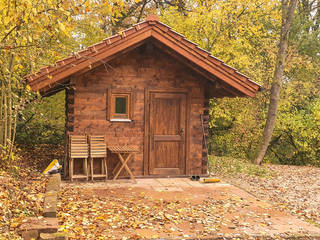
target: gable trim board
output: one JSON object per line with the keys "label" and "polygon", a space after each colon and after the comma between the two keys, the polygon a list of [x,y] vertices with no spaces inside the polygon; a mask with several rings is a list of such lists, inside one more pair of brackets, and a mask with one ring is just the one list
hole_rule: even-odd
{"label": "gable trim board", "polygon": [[143,22],[137,24],[119,34],[110,37],[97,44],[90,46],[85,50],[73,54],[73,55],[56,62],[54,65],[45,67],[35,74],[31,74],[25,77],[27,82],[34,91],[38,91],[43,95],[54,89],[61,84],[67,82],[70,76],[89,71],[113,59],[119,55],[129,51],[143,44],[150,39],[155,40],[195,66],[204,77],[220,86],[225,90],[229,92],[231,96],[245,96],[254,97],[257,92],[261,89],[261,86],[251,80],[246,76],[240,73],[235,69],[229,66],[222,61],[214,57],[208,52],[200,48],[195,44],[186,39],[180,34],[174,31],[168,26],[158,21],[155,17],[151,15]]}

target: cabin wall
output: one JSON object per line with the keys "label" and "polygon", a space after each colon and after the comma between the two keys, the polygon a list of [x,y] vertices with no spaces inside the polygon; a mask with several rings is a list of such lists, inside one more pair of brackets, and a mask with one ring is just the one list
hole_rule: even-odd
{"label": "cabin wall", "polygon": [[[189,113],[189,129],[187,129],[188,145],[186,174],[191,175],[198,175],[207,173],[207,165],[206,150],[204,149],[202,127],[200,119],[200,114],[204,114],[206,133],[208,122],[208,98],[206,97],[205,90],[211,87],[211,84],[201,76],[186,66],[156,48],[149,50],[143,47],[140,47],[132,51],[79,76],[73,76],[70,82],[71,87],[68,91],[67,103],[68,107],[67,112],[67,132],[74,134],[105,134],[106,136],[108,145],[133,145],[139,147],[140,152],[136,154],[135,159],[128,164],[134,175],[139,176],[144,175],[144,154],[145,106],[145,89],[184,89],[188,91]],[[128,90],[132,91],[134,104],[132,122],[111,122],[107,120],[108,108],[107,99],[108,89],[115,89]],[[108,170],[111,171],[115,165],[116,161],[116,157],[108,152]]]}
{"label": "cabin wall", "polygon": [[73,84],[69,83],[69,88],[66,89],[66,96],[65,100],[66,108],[65,106],[66,116],[66,136],[71,133],[73,132],[74,114],[74,88]]}

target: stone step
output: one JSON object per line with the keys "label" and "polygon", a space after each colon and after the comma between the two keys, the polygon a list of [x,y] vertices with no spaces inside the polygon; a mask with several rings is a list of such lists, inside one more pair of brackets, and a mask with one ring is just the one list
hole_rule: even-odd
{"label": "stone step", "polygon": [[36,217],[32,217],[27,219],[21,224],[19,228],[19,232],[22,237],[22,239],[26,240],[37,239],[40,233],[56,233],[58,229],[58,219],[56,218],[50,218],[42,217],[38,218]]}
{"label": "stone step", "polygon": [[43,216],[46,217],[56,218],[57,204],[57,191],[47,191],[45,194],[44,203]]}
{"label": "stone step", "polygon": [[57,191],[57,193],[60,189],[61,181],[61,177],[60,173],[56,173],[58,174],[54,174],[50,175],[46,188],[47,191]]}
{"label": "stone step", "polygon": [[64,233],[41,233],[39,239],[42,240],[67,240],[68,238],[68,236]]}

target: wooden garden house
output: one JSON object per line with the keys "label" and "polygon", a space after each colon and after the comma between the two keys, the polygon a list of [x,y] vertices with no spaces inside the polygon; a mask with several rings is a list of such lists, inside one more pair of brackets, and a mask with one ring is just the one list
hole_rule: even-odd
{"label": "wooden garden house", "polygon": [[[134,176],[163,176],[202,175],[207,173],[207,155],[203,135],[207,136],[209,99],[225,97],[254,97],[261,87],[247,77],[188,40],[159,21],[156,15],[151,15],[144,21],[135,25],[119,34],[108,38],[100,42],[57,62],[53,65],[42,68],[39,72],[26,77],[28,83],[34,91],[38,91],[43,95],[49,95],[66,88],[66,134],[71,135],[105,135],[106,146],[122,146],[135,147],[137,151],[133,159],[129,160],[128,165]],[[118,161],[117,154],[107,151],[107,162],[108,176],[112,176],[112,172]],[[83,170],[81,164],[74,164],[74,172]],[[94,164],[94,172],[101,172],[101,164]],[[122,175],[128,174],[123,170]]]}

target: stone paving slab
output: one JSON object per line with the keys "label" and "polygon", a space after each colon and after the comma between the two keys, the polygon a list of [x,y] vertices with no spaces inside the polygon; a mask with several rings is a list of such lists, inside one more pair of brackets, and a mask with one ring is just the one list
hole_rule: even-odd
{"label": "stone paving slab", "polygon": [[163,186],[159,187],[153,187],[153,190],[160,192],[163,191],[170,191],[174,192],[179,191],[183,191],[183,188],[179,187]]}
{"label": "stone paving slab", "polygon": [[160,182],[155,179],[137,179],[137,186],[141,186],[139,185],[145,186],[158,187],[163,186]]}

